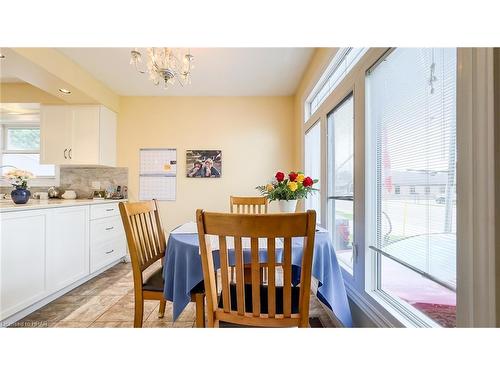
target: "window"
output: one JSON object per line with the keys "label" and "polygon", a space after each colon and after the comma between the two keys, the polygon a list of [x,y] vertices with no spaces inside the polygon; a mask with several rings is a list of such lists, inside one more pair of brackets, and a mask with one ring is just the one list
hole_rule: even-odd
{"label": "window", "polygon": [[395,194],[398,195],[400,194],[400,187],[401,186],[397,185],[395,187]]}
{"label": "window", "polygon": [[[305,136],[304,159],[304,164],[305,168],[304,173],[314,179],[319,179],[319,182],[314,187],[320,190],[321,178],[321,129],[320,122],[317,122],[306,132]],[[318,223],[321,223],[321,200],[320,191],[317,191],[309,196],[305,201],[305,209],[312,209],[316,210],[316,219]]]}
{"label": "window", "polygon": [[[455,195],[456,173],[456,94],[457,58],[456,49],[436,48],[397,48],[384,57],[367,73],[366,82],[367,159],[366,192],[368,203],[366,230],[368,247],[374,251],[375,290],[389,303],[424,323],[433,321],[444,326],[456,326],[456,200]],[[416,185],[428,194],[432,185],[441,185],[445,194],[440,205],[435,197],[422,195],[418,199],[392,198],[393,182],[397,180],[411,182],[410,194],[416,194]]]}
{"label": "window", "polygon": [[425,194],[430,194],[431,190],[431,187],[429,186],[425,186]]}
{"label": "window", "polygon": [[[46,186],[59,183],[56,180],[56,167],[53,165],[48,165],[40,164],[40,129],[38,123],[21,124],[17,123],[13,124],[1,124],[2,151],[0,154],[0,165],[7,165],[32,172],[37,177],[30,182],[30,186]],[[3,168],[2,174],[6,172],[9,168]]]}
{"label": "window", "polygon": [[359,61],[363,55],[367,52],[368,48],[356,48],[349,47],[345,48],[340,48],[325,71],[323,75],[315,86],[305,103],[305,122],[309,119],[311,115],[315,113],[318,108],[340,83]]}
{"label": "window", "polygon": [[439,193],[441,194],[445,194],[446,190],[446,186],[444,185],[442,186],[440,186],[439,189]]}
{"label": "window", "polygon": [[354,227],[353,222],[354,202],[354,115],[353,96],[350,95],[328,115],[328,145],[329,149],[328,164],[328,228],[339,260],[352,272],[353,264],[353,243]]}

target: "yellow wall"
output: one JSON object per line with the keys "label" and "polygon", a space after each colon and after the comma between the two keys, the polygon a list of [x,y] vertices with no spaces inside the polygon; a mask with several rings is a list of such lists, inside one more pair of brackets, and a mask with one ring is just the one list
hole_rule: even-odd
{"label": "yellow wall", "polygon": [[[165,229],[169,231],[179,224],[194,219],[195,209],[202,208],[207,210],[224,211],[229,210],[229,195],[258,195],[255,186],[263,184],[272,178],[277,170],[289,170],[295,168],[292,161],[296,159],[293,130],[293,97],[121,97],[118,121],[117,149],[118,166],[129,167],[129,199],[138,200],[138,180],[139,148],[169,147],[177,149],[178,168],[177,185],[177,199],[173,202],[161,202],[161,210]],[[222,149],[222,177],[218,179],[195,179],[185,177],[186,164],[185,155],[187,149]]]}
{"label": "yellow wall", "polygon": [[64,101],[38,88],[26,83],[2,83],[0,86],[0,102],[5,103],[32,103],[55,104],[64,104]]}

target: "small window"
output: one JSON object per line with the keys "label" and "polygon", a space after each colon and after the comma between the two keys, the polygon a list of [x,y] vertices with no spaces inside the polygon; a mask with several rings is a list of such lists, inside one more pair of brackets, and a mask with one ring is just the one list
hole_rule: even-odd
{"label": "small window", "polygon": [[[4,124],[0,125],[2,141],[2,149],[0,153],[0,165],[16,167],[15,168],[29,171],[35,175],[35,179],[30,181],[30,186],[45,186],[58,184],[56,166],[47,164],[40,164],[40,129],[38,123],[20,124],[15,123],[11,124]],[[2,174],[13,168],[6,167],[2,169]],[[1,184],[6,185],[6,181]]]}
{"label": "small window", "polygon": [[410,194],[416,194],[416,187],[414,186],[410,186],[409,190],[410,192]]}
{"label": "small window", "polygon": [[368,48],[357,48],[347,47],[345,48],[340,48],[325,71],[325,72],[313,89],[305,103],[305,121],[307,121],[316,111],[325,100],[333,91],[354,67],[368,50]]}
{"label": "small window", "polygon": [[440,186],[439,190],[440,194],[445,194],[446,190],[446,186]]}
{"label": "small window", "polygon": [[395,187],[395,194],[398,195],[400,194],[400,187],[401,186],[397,185]]}
{"label": "small window", "polygon": [[431,190],[430,186],[425,186],[425,194],[430,194]]}
{"label": "small window", "polygon": [[[320,122],[316,122],[305,134],[304,158],[305,174],[314,179],[320,179],[320,181],[315,186],[316,189],[320,189],[321,178],[321,129]],[[320,191],[317,191],[309,196],[305,201],[305,205],[306,209],[312,209],[316,211],[316,217],[317,223],[321,223],[321,198]]]}

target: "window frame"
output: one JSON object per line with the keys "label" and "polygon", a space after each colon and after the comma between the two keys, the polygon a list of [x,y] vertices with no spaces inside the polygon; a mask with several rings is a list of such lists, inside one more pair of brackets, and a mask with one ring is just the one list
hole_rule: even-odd
{"label": "window frame", "polygon": [[[329,168],[329,164],[332,160],[332,156],[335,151],[333,145],[329,140],[330,136],[329,131],[330,130],[329,119],[330,115],[343,105],[348,100],[352,97],[353,103],[353,146],[355,147],[356,140],[355,137],[355,128],[356,118],[355,109],[356,103],[355,101],[354,90],[348,92],[346,96],[339,100],[336,104],[330,111],[326,113],[326,120],[327,138],[326,136],[327,146],[326,152],[327,154],[326,162],[327,174],[327,198],[326,196],[327,204],[326,209],[327,211],[326,228],[329,228],[329,221],[331,218],[329,214],[330,197],[329,196],[330,187]],[[356,185],[355,179],[356,177],[353,169],[353,179],[352,183],[354,187],[352,196],[353,208],[353,236],[352,245],[353,247],[352,252],[353,262],[352,267],[339,260],[339,262],[342,266],[343,275],[349,275],[349,277],[353,278],[355,274],[356,260],[357,256],[356,241],[356,229],[354,223],[356,219],[355,206],[356,195],[355,191]],[[353,167],[356,162],[356,155],[354,150],[353,155]],[[338,199],[331,198],[334,200],[340,200]]]}
{"label": "window frame", "polygon": [[[306,136],[315,126],[319,126],[320,138],[320,159],[321,161],[323,146],[322,142],[323,140],[322,131],[323,126],[320,120],[314,123],[306,129],[305,128],[303,139],[303,145],[302,149],[304,150],[303,161],[304,168],[303,169],[304,173],[308,173],[305,170],[305,158],[306,140]],[[321,167],[320,165],[320,176],[310,176],[314,179],[316,178],[320,179],[320,188],[318,192],[320,199],[320,214],[316,218],[316,224],[323,228],[325,223],[322,219],[323,215],[323,209],[322,200],[323,198],[322,179],[320,178],[322,174]]]}
{"label": "window frame", "polygon": [[[441,327],[438,323],[425,314],[401,300],[396,296],[390,294],[381,288],[382,282],[382,265],[383,255],[369,249],[370,244],[376,244],[375,231],[368,229],[376,226],[374,214],[377,210],[376,206],[379,201],[377,189],[373,189],[371,183],[377,181],[374,173],[368,173],[369,177],[366,178],[365,184],[366,193],[368,198],[366,202],[367,207],[367,211],[365,227],[365,233],[367,237],[366,248],[366,253],[372,253],[369,267],[371,284],[366,286],[366,291],[375,299],[386,308],[398,315],[400,319],[406,319],[406,325],[416,327]],[[367,147],[369,151],[365,160],[365,165],[368,166],[367,170],[376,170],[377,162],[375,134],[375,129],[370,129],[368,125],[368,120],[365,118],[364,126],[367,134]],[[408,195],[418,200],[420,194],[424,195],[428,195],[426,188],[420,185],[408,185]],[[368,73],[376,68],[380,62],[384,61],[396,48],[391,48],[378,59],[365,73],[365,79],[368,75]],[[458,292],[456,292],[457,296],[457,327],[458,325]],[[458,241],[459,237],[457,232],[457,258],[458,256]],[[460,62],[458,60],[458,47],[457,50],[457,66]],[[457,103],[458,101],[458,81],[457,83]],[[364,96],[366,97],[368,90],[365,90]],[[367,111],[368,101],[365,110],[365,114]],[[457,122],[458,120],[458,106],[457,108]],[[457,282],[458,280],[458,269],[457,271]]]}
{"label": "window frame", "polygon": [[[3,165],[3,154],[40,154],[40,149],[28,150],[7,150],[7,135],[8,129],[16,128],[19,129],[40,129],[40,124],[35,122],[12,122],[2,121],[0,124],[0,165]],[[39,187],[58,186],[60,183],[60,171],[59,166],[54,166],[55,176],[47,176],[37,177],[29,181],[28,187]],[[0,179],[0,187],[11,186],[7,181]]]}
{"label": "window frame", "polygon": [[[494,260],[495,245],[494,206],[495,175],[492,163],[494,159],[493,72],[493,48],[458,48],[457,57],[458,64],[457,75],[457,186],[456,190],[457,198],[457,327],[467,327],[479,325],[495,326],[495,285]],[[373,323],[382,327],[403,327],[436,326],[430,319],[401,310],[396,300],[391,304],[379,293],[373,293],[373,286],[377,284],[373,270],[374,252],[367,249],[365,211],[371,208],[366,203],[366,154],[371,151],[366,147],[365,110],[365,73],[393,48],[370,48],[323,102],[314,113],[306,117],[307,98],[321,79],[322,71],[315,72],[317,79],[302,96],[301,105],[302,133],[321,119],[322,133],[321,184],[322,224],[326,223],[327,202],[325,198],[328,190],[327,171],[327,150],[326,115],[352,90],[354,97],[354,151],[355,155],[354,174],[354,193],[356,200],[354,207],[354,231],[356,235],[354,247],[354,276],[341,268],[348,296]],[[473,264],[487,264],[487,269],[475,270]],[[482,226],[472,225],[480,221]],[[484,292],[472,285],[484,288]],[[330,59],[336,55],[334,50]],[[302,162],[304,156],[302,147]]]}
{"label": "window frame", "polygon": [[[367,52],[368,48],[344,47],[338,49],[332,57],[320,78],[318,80],[314,85],[304,102],[304,121],[307,122],[321,107],[326,100],[356,67],[359,62]],[[340,69],[342,64],[352,51],[354,49],[358,49],[359,53],[347,69],[338,79],[332,87],[329,82],[334,73]],[[319,105],[312,111],[312,106],[318,95],[326,89],[327,93],[319,101]]]}

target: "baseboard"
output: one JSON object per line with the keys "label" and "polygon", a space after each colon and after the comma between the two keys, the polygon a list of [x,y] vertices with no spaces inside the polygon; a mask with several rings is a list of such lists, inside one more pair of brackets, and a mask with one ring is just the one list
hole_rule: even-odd
{"label": "baseboard", "polygon": [[7,327],[20,320],[37,310],[81,285],[102,273],[117,264],[126,260],[125,258],[120,258],[122,259],[117,260],[87,276],[52,294],[43,298],[43,299],[23,309],[1,321],[0,322],[0,327]]}

